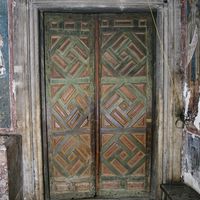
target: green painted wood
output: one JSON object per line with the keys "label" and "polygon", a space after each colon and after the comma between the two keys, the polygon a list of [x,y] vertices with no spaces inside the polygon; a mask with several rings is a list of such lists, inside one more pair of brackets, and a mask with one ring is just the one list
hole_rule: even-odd
{"label": "green painted wood", "polygon": [[150,143],[150,138],[151,132],[147,133],[147,119],[151,119],[149,112],[151,109],[152,84],[151,65],[152,56],[150,52],[152,51],[149,40],[151,37],[151,21],[149,17],[134,15],[107,15],[100,17],[100,40],[101,48],[100,52],[101,80],[101,98],[100,103],[101,119],[101,149],[100,154],[101,158],[100,175],[100,186],[99,195],[113,197],[127,197],[141,195],[143,196],[149,192],[150,188],[150,152],[148,146]]}
{"label": "green painted wood", "polygon": [[[47,124],[50,199],[88,198],[97,195],[105,197],[138,197],[147,198],[150,190],[151,124],[152,84],[152,70],[151,21],[149,16],[136,14],[124,15],[87,15],[60,13],[46,13],[44,17],[45,33],[45,57]],[[97,123],[95,117],[95,87],[100,87],[100,133],[95,132]],[[95,68],[95,51],[99,51],[100,60],[99,67],[100,74],[96,74],[101,83],[94,82]],[[95,38],[94,24],[98,17],[100,38]],[[95,50],[95,40],[99,40],[100,48]],[[100,136],[100,144],[96,143],[98,135]],[[100,159],[100,166],[93,162]],[[96,146],[100,146],[100,156],[98,152]]]}
{"label": "green painted wood", "polygon": [[45,14],[45,62],[46,84],[47,112],[48,155],[49,165],[49,175],[50,199],[61,199],[90,197],[94,196],[95,192],[93,166],[94,165],[92,141],[93,135],[93,126],[92,122],[93,117],[94,85],[94,48],[93,50],[94,36],[93,20],[90,15],[57,14]]}

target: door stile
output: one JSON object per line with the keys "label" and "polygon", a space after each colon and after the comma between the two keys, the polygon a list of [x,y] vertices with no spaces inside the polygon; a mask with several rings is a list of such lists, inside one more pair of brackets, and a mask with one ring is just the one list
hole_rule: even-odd
{"label": "door stile", "polygon": [[100,74],[99,65],[100,58],[99,45],[99,21],[98,16],[95,16],[95,152],[95,163],[96,167],[95,172],[96,178],[95,182],[96,186],[96,191],[98,191],[99,187],[99,179],[100,161],[100,87],[99,72]]}
{"label": "door stile", "polygon": [[[150,193],[152,185],[150,184],[152,183],[151,176],[151,169],[153,157],[152,156],[152,148],[153,150],[152,142],[154,126],[153,123],[152,123],[155,118],[152,113],[153,113],[153,106],[155,106],[154,99],[152,94],[156,94],[155,93],[153,90],[153,82],[154,84],[153,78],[154,70],[152,67],[148,67],[147,70],[147,81],[148,83],[147,88],[147,92],[146,96],[147,100],[147,104],[146,123],[146,138],[147,136],[146,142],[147,140],[146,147],[146,156],[148,159],[147,158],[146,173],[147,173],[146,180],[147,184],[148,182],[148,187],[146,188]],[[148,54],[148,58],[147,60],[148,64],[146,65],[150,66],[152,65],[154,57],[154,50],[153,46],[155,37],[153,27],[149,26],[148,28],[147,26],[147,30],[148,34],[152,37],[148,37],[147,42],[147,46],[153,51],[148,51],[147,56]]]}
{"label": "door stile", "polygon": [[41,118],[42,126],[42,143],[43,155],[42,153],[43,159],[43,163],[44,183],[44,190],[45,190],[44,194],[44,198],[45,200],[50,199],[49,176],[49,172],[48,153],[48,140],[47,123],[47,109],[46,104],[47,106],[46,91],[46,86],[45,81],[46,83],[45,70],[45,53],[46,55],[45,46],[46,43],[45,38],[46,40],[45,33],[45,28],[44,17],[44,13],[42,12],[41,11],[40,16],[40,41],[41,46],[40,51],[40,94],[42,98],[41,99],[42,114]]}

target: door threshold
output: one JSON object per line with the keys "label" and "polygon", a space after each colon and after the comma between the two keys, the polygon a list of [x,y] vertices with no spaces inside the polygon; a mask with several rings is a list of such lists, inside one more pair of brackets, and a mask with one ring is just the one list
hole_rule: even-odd
{"label": "door threshold", "polygon": [[137,197],[123,198],[100,198],[96,197],[98,198],[91,198],[81,199],[84,200],[155,200],[151,198],[146,197],[148,198],[141,197]]}

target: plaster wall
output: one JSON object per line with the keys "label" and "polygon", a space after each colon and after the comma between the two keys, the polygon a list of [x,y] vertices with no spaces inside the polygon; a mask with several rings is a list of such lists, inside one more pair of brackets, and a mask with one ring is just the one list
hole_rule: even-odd
{"label": "plaster wall", "polygon": [[[182,28],[184,25],[187,32],[186,39],[185,51],[187,59],[184,66],[184,74],[185,72],[184,81],[184,88],[183,92],[184,102],[184,128],[183,132],[184,136],[183,155],[182,175],[184,182],[193,188],[200,193],[200,102],[199,98],[200,92],[200,35],[200,29],[199,12],[200,6],[198,1],[188,1],[190,0],[184,2],[186,8],[182,16],[182,22],[186,19],[186,24],[182,23]],[[183,57],[182,61],[185,59]]]}

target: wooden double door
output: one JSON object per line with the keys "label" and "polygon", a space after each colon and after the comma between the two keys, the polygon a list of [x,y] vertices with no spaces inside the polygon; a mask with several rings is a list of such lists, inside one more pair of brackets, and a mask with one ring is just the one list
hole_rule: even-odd
{"label": "wooden double door", "polygon": [[150,15],[132,14],[102,14],[96,15],[90,14],[44,13],[44,50],[45,54],[44,73],[46,120],[46,133],[43,131],[45,141],[44,150],[47,156],[47,161],[45,175],[49,189],[50,199],[59,199],[86,198],[98,196],[117,198],[127,197],[144,196],[148,194],[150,190],[151,152],[151,140],[152,130],[151,125],[152,109],[152,24]]}

